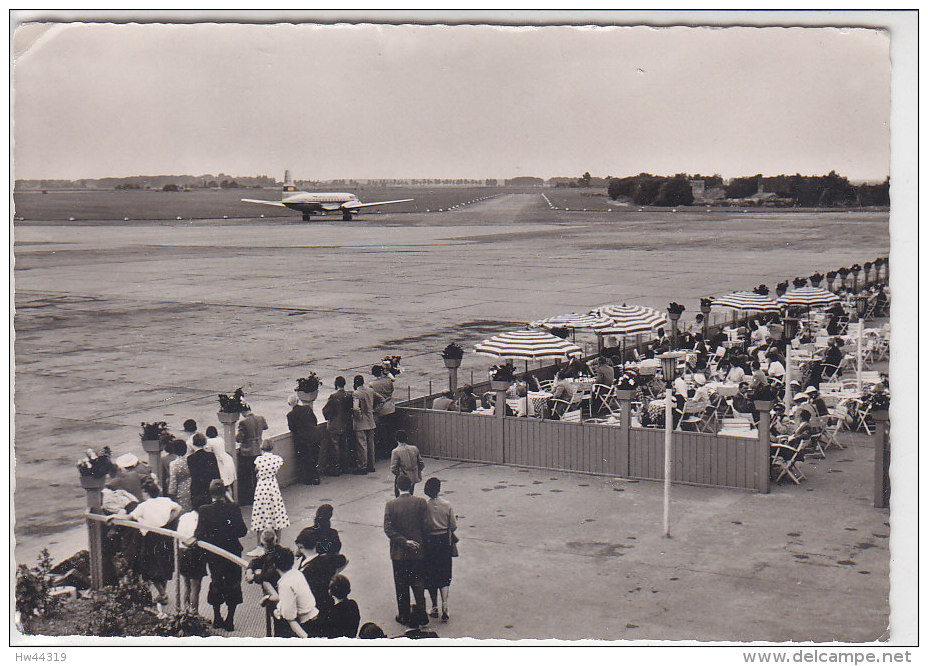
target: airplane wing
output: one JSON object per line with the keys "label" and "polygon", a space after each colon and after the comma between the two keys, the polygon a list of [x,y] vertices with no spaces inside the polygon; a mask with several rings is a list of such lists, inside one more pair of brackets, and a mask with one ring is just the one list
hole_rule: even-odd
{"label": "airplane wing", "polygon": [[348,205],[348,204],[341,206],[345,209],[355,210],[360,208],[369,207],[399,203],[405,202],[414,201],[414,199],[403,199],[397,200],[375,202],[352,204]]}
{"label": "airplane wing", "polygon": [[246,202],[253,203],[262,204],[280,207],[287,207],[283,203],[275,201],[262,200],[248,199],[241,199],[241,201]]}

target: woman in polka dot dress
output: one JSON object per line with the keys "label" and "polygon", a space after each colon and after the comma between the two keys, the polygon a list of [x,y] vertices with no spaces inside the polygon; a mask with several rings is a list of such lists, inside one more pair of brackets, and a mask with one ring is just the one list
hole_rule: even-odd
{"label": "woman in polka dot dress", "polygon": [[273,453],[273,445],[270,441],[266,440],[261,444],[262,454],[255,459],[256,483],[251,522],[251,529],[257,534],[260,548],[260,535],[263,530],[269,529],[275,531],[279,539],[281,530],[290,525],[288,516],[280,490],[276,475],[283,463],[283,458]]}

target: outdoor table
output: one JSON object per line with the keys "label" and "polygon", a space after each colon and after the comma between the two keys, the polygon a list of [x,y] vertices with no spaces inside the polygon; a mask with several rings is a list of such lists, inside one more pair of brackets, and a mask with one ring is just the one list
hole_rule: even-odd
{"label": "outdoor table", "polygon": [[544,406],[549,398],[553,397],[552,393],[544,391],[539,391],[537,392],[529,392],[528,396],[532,404],[532,414],[534,417],[543,413]]}
{"label": "outdoor table", "polygon": [[713,391],[726,398],[732,397],[738,393],[738,383],[708,382],[706,385],[709,390]]}

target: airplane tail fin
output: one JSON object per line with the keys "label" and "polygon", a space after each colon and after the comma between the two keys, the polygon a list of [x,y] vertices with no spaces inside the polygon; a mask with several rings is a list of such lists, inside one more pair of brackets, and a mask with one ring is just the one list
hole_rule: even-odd
{"label": "airplane tail fin", "polygon": [[282,189],[282,196],[286,196],[288,192],[289,193],[296,192],[297,189],[291,178],[289,170],[285,170],[284,181]]}

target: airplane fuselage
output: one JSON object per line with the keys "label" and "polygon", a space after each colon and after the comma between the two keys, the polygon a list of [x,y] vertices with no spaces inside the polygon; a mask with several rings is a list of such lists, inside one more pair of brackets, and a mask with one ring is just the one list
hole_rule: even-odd
{"label": "airplane fuselage", "polygon": [[353,204],[361,204],[360,200],[353,194],[344,192],[318,193],[301,192],[290,196],[284,197],[281,202],[288,208],[303,213],[321,213],[338,210],[344,207],[349,208]]}

